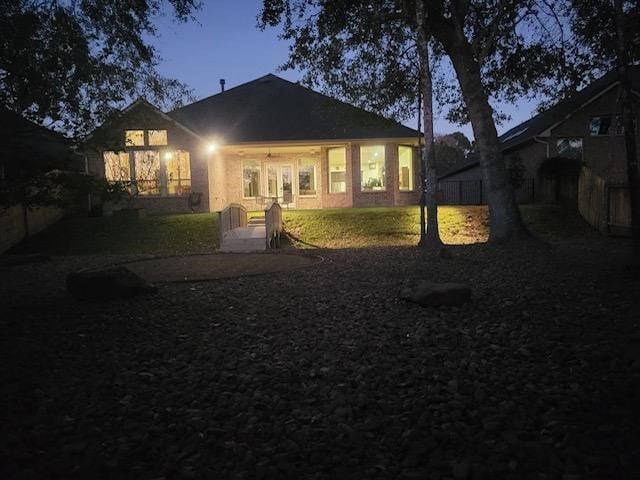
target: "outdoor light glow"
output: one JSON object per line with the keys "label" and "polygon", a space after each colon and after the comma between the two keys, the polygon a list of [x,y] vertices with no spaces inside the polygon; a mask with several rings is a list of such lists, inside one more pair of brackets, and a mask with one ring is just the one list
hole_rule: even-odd
{"label": "outdoor light glow", "polygon": [[173,156],[173,152],[165,152],[164,156],[165,160],[170,160]]}
{"label": "outdoor light glow", "polygon": [[207,151],[208,153],[212,153],[216,151],[217,147],[217,144],[215,143],[210,143],[207,147]]}

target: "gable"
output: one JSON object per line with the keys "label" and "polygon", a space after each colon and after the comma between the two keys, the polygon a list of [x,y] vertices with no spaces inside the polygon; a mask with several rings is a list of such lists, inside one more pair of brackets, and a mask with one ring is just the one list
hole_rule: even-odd
{"label": "gable", "polygon": [[197,134],[173,119],[145,100],[139,99],[123,110],[118,112],[86,138],[83,142],[85,146],[91,146],[101,149],[117,149],[125,146],[125,131],[130,130],[166,130],[168,134],[168,142],[177,147],[202,140]]}
{"label": "gable", "polygon": [[[548,136],[550,131],[569,119],[578,112],[588,107],[603,96],[614,91],[619,84],[617,70],[612,70],[569,98],[562,101],[550,108],[534,116],[530,119],[510,129],[499,137],[502,151],[510,149],[537,136]],[[632,66],[630,70],[631,84],[636,94],[640,87],[640,66]],[[616,105],[608,105],[612,107]]]}
{"label": "gable", "polygon": [[418,132],[399,123],[339,101],[273,75],[268,75],[168,113],[171,117],[204,137],[220,137],[227,144],[250,142],[383,138],[408,138],[417,136]]}

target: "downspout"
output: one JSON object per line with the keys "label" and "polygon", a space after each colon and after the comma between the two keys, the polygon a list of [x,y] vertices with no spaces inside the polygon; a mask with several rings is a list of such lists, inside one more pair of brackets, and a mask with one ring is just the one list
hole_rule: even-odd
{"label": "downspout", "polygon": [[549,159],[550,147],[548,142],[541,140],[537,137],[534,136],[533,139],[534,141],[545,145],[546,149],[546,159]]}

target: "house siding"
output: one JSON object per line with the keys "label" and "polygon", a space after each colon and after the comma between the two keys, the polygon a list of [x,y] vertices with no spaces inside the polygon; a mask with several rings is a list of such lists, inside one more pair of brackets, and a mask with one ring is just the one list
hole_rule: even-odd
{"label": "house siding", "polygon": [[[616,86],[570,116],[570,117],[552,129],[550,139],[551,157],[557,155],[556,147],[557,139],[569,137],[579,137],[583,139],[583,161],[585,166],[591,169],[597,175],[607,178],[610,182],[626,183],[627,181],[624,135],[613,135],[591,136],[589,130],[591,117],[607,115],[615,116],[621,113],[618,97],[619,92]],[[637,119],[640,103],[636,98],[633,108]],[[637,145],[640,145],[637,136]]]}
{"label": "house siding", "polygon": [[[105,174],[102,151],[112,151],[125,150],[129,151],[144,150],[185,150],[189,152],[190,159],[191,191],[195,194],[199,194],[200,200],[197,204],[190,200],[190,195],[176,196],[135,196],[130,203],[124,201],[109,207],[114,209],[118,209],[130,206],[144,208],[153,213],[173,213],[195,211],[203,212],[209,210],[208,163],[204,145],[196,136],[177,125],[149,105],[142,103],[135,105],[121,116],[95,133],[87,147],[85,154],[87,159],[88,173],[104,178]],[[168,146],[153,146],[125,147],[124,140],[126,130],[167,130]]]}

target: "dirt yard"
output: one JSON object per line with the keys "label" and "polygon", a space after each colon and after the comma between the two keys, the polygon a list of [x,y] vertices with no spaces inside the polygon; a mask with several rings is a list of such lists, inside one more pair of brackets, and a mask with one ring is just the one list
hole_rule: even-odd
{"label": "dirt yard", "polygon": [[[448,479],[633,479],[640,475],[640,312],[640,284],[632,281],[622,268],[631,246],[628,240],[591,240],[542,247],[494,248],[483,245],[452,247],[452,259],[428,254],[411,247],[316,251],[325,261],[290,271],[193,283],[159,283],[159,293],[128,300],[86,305],[71,298],[63,287],[67,272],[134,258],[118,256],[55,257],[47,262],[0,267],[0,478],[7,479]],[[472,301],[462,307],[426,308],[400,300],[397,293],[408,280],[462,281],[472,286]]]}

